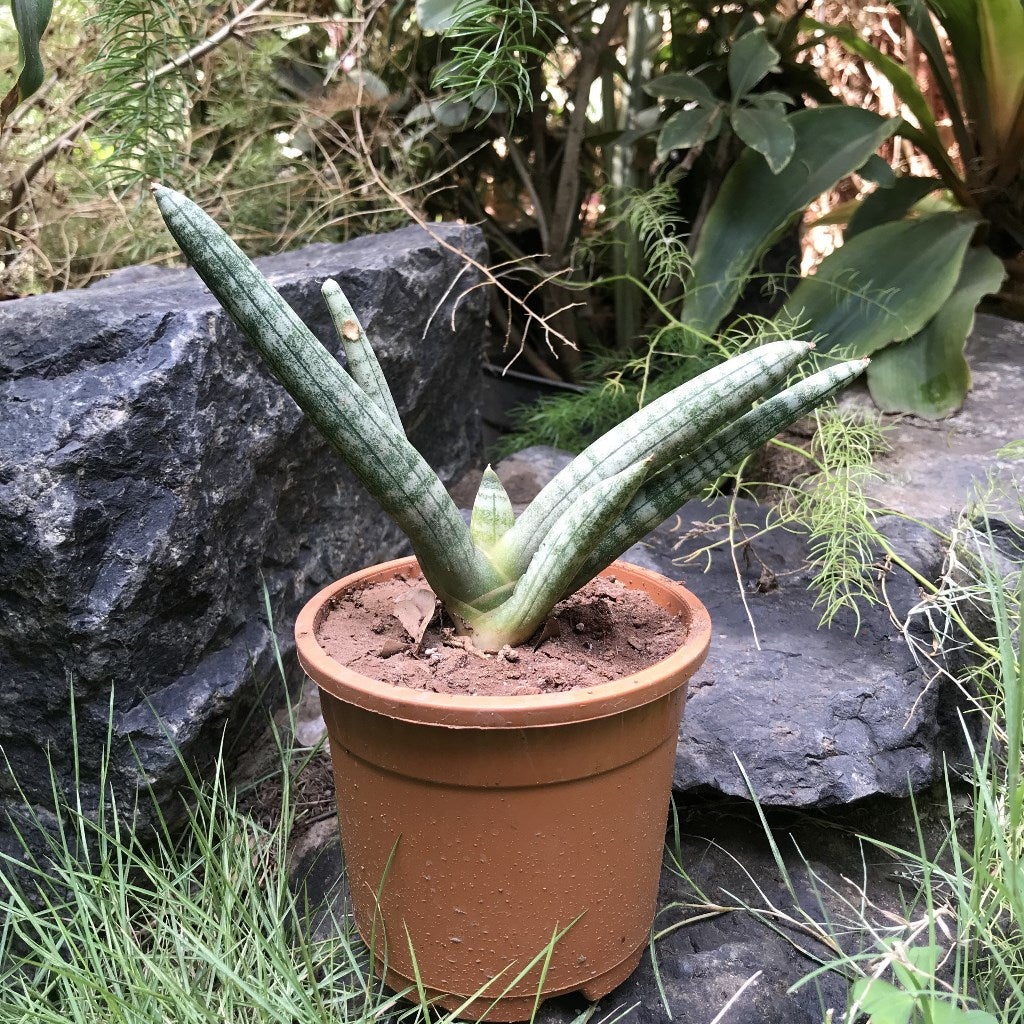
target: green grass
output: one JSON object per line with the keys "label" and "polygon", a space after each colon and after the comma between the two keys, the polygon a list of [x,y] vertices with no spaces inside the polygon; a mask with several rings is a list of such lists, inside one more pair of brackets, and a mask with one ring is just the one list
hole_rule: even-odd
{"label": "green grass", "polygon": [[343,930],[326,942],[312,939],[300,900],[290,891],[285,866],[286,841],[295,816],[290,793],[291,755],[283,753],[282,819],[268,830],[243,811],[227,786],[223,762],[218,762],[211,783],[203,785],[189,775],[187,825],[183,837],[173,839],[163,820],[147,843],[123,822],[107,785],[107,760],[99,767],[100,808],[88,815],[76,800],[54,790],[57,828],[36,821],[34,840],[46,842],[46,856],[29,859],[28,878],[17,879],[10,859],[0,869],[0,964],[0,1020],[63,1024],[142,1024],[146,1022],[260,1022],[353,1021],[367,1019],[368,1010],[384,1012],[393,1001],[367,969],[367,957],[351,932]]}
{"label": "green grass", "polygon": [[[1021,609],[1024,604],[1024,574],[999,557],[987,519],[980,528],[965,521],[951,549],[949,563],[960,567],[933,596],[945,606],[947,616],[972,643],[973,666],[958,679],[975,701],[972,715],[962,717],[971,762],[961,769],[971,791],[967,812],[959,811],[952,767],[946,775],[948,841],[941,857],[930,856],[922,841],[917,850],[893,851],[912,871],[919,884],[913,905],[921,926],[877,945],[866,978],[855,986],[854,997],[876,1024],[906,1021],[922,1024],[1020,1024],[1024,1019],[1024,805],[1022,726],[1024,722],[1024,655],[1020,640]],[[977,617],[967,611],[981,606],[992,631],[979,636]]]}
{"label": "green grass", "polygon": [[[848,903],[855,927],[839,933],[824,914],[804,914],[804,921],[816,930],[822,946],[834,952],[797,985],[806,984],[824,971],[841,970],[853,981],[847,1019],[882,1024],[1022,1024],[1024,1020],[1024,799],[1024,653],[1021,648],[1020,626],[1024,595],[1024,572],[999,552],[988,519],[963,518],[951,539],[944,578],[937,586],[926,588],[915,614],[926,616],[948,649],[957,637],[966,668],[953,672],[941,653],[918,649],[923,668],[936,674],[952,673],[968,704],[961,717],[968,757],[965,764],[947,766],[943,784],[945,807],[941,841],[927,840],[921,809],[915,801],[911,809],[917,844],[905,849],[866,835],[862,839],[893,858],[906,878],[902,914],[879,915],[867,892],[861,904]],[[1024,535],[1012,530],[1019,553]]]}
{"label": "green grass", "polygon": [[[186,827],[172,831],[155,803],[156,829],[137,832],[124,822],[133,818],[116,805],[108,784],[110,738],[94,779],[75,758],[77,789],[97,787],[101,803],[91,811],[53,784],[54,816],[38,814],[23,835],[24,856],[16,858],[0,853],[0,1023],[7,1024],[352,1024],[454,1021],[455,1016],[430,1006],[422,987],[408,992],[411,1002],[386,989],[348,915],[333,921],[329,938],[317,938],[312,924],[318,915],[289,884],[286,853],[296,820],[296,787],[312,752],[290,749],[274,729],[278,758],[273,771],[261,781],[281,793],[279,815],[233,791],[221,757],[205,783],[186,768]],[[552,954],[548,946],[523,968],[486,986],[486,998],[496,998]],[[574,1024],[590,1020],[593,1008],[581,1013]]]}

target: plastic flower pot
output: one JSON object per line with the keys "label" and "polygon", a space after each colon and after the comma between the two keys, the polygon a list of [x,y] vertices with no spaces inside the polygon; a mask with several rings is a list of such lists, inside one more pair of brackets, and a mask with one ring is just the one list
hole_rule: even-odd
{"label": "plastic flower pot", "polygon": [[512,697],[449,695],[391,686],[345,668],[320,649],[315,633],[335,594],[418,570],[412,558],[379,565],[344,578],[317,594],[298,615],[296,635],[301,666],[318,685],[330,742],[343,846],[356,924],[390,986],[416,997],[420,985],[438,1005],[476,1020],[516,1021],[530,1018],[538,999],[576,991],[595,1001],[626,979],[639,963],[654,918],[677,738],[689,678],[704,660],[710,642],[710,619],[703,605],[683,587],[656,574],[618,561],[606,571],[628,587],[642,590],[686,625],[686,642],[671,656],[632,676],[568,692]]}

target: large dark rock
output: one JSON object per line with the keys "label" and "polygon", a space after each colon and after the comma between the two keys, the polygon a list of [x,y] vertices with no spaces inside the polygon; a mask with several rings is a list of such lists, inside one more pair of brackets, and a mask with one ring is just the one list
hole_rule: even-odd
{"label": "large dark rock", "polygon": [[[870,795],[903,795],[929,787],[941,775],[944,755],[957,753],[962,747],[955,687],[921,670],[907,639],[930,651],[933,640],[923,618],[912,619],[907,635],[899,626],[920,599],[918,584],[903,568],[891,567],[886,572],[884,603],[839,612],[828,628],[820,628],[806,536],[776,528],[739,548],[735,565],[727,546],[715,552],[708,562],[685,563],[686,556],[727,537],[728,516],[733,510],[745,535],[754,536],[765,527],[766,510],[748,501],[722,499],[709,503],[691,502],[681,510],[677,522],[657,530],[627,556],[684,583],[700,597],[712,616],[713,638],[708,660],[692,680],[677,752],[674,786],[677,792],[703,791],[749,797],[745,769],[754,793],[763,804],[795,807],[846,804]],[[939,579],[944,546],[928,531],[894,519],[880,523],[899,555],[925,579]]]}
{"label": "large dark rock", "polygon": [[[117,273],[101,287],[24,299],[0,305],[0,607],[0,743],[31,803],[49,802],[48,753],[61,787],[71,786],[71,704],[73,691],[83,763],[94,763],[107,727],[109,699],[113,693],[114,781],[129,795],[141,770],[161,796],[172,790],[178,769],[172,739],[186,760],[202,759],[215,749],[226,726],[230,746],[263,696],[284,697],[273,653],[275,635],[288,660],[294,615],[301,603],[338,574],[399,553],[405,541],[306,423],[288,395],[270,378],[191,269]],[[320,245],[260,261],[263,270],[332,352],[339,348],[318,288],[328,275],[341,281],[375,343],[412,440],[447,482],[460,475],[479,453],[479,352],[486,297],[459,256],[416,227],[339,246]],[[485,251],[479,231],[454,225],[434,225],[435,236],[481,260]],[[18,802],[11,777],[0,778],[0,802]],[[264,585],[274,614],[273,633],[264,613]]]}

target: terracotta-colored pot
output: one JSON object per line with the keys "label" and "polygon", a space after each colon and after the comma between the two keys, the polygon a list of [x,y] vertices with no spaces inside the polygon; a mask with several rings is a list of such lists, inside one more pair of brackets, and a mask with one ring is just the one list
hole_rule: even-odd
{"label": "terracotta-colored pot", "polygon": [[[402,990],[418,979],[445,1009],[456,1009],[487,986],[460,1014],[474,1019],[517,1021],[530,1018],[543,974],[542,998],[578,990],[595,1001],[627,978],[640,960],[654,916],[679,723],[688,679],[704,660],[710,641],[710,619],[701,603],[681,586],[656,574],[621,562],[607,570],[628,587],[641,589],[688,625],[686,644],[669,657],[634,676],[565,693],[509,697],[446,695],[386,685],[343,667],[321,650],[314,632],[334,594],[418,570],[414,559],[401,559],[356,573],[324,589],[304,607],[295,625],[299,656],[305,672],[318,684],[330,741],[344,851],[357,928],[374,952],[390,986]],[[564,928],[544,972],[544,956],[521,974]]]}

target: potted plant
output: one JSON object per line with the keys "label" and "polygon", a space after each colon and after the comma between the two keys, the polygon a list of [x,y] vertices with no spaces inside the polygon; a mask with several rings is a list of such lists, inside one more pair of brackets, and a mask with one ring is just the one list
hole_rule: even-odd
{"label": "potted plant", "polygon": [[[331,744],[343,841],[357,926],[392,985],[479,1019],[523,1020],[545,996],[576,990],[595,1000],[626,978],[639,961],[653,917],[675,749],[687,680],[706,656],[711,624],[700,602],[675,582],[613,560],[742,457],[843,387],[864,369],[865,360],[835,364],[779,391],[810,345],[779,341],[737,356],[645,407],[593,444],[552,480],[517,519],[495,473],[485,472],[468,526],[435,474],[406,439],[390,392],[354,311],[334,281],[322,287],[347,355],[344,369],[216,224],[184,196],[156,184],[152,188],[166,224],[193,266],[290,394],[408,538],[416,556],[359,572],[326,588],[306,605],[295,624],[300,662],[319,687]],[[574,690],[525,695],[444,694],[387,683],[347,667],[329,654],[322,633],[340,605],[362,605],[375,588],[399,577],[406,592],[419,571],[440,603],[461,656],[499,679],[513,671],[559,602],[601,575],[601,586],[644,591],[682,635],[677,651],[618,680],[593,677]]]}

